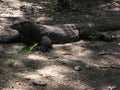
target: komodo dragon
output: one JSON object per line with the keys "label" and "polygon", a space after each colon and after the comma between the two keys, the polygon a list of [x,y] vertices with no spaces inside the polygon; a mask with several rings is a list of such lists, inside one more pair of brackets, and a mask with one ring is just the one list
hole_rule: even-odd
{"label": "komodo dragon", "polygon": [[81,39],[92,39],[106,41],[112,41],[115,39],[111,36],[113,35],[108,35],[100,32],[111,30],[118,29],[120,28],[120,24],[117,25],[113,27],[113,26],[110,25],[113,23],[100,23],[94,24],[96,23],[89,23],[75,24],[71,24],[53,25],[38,25],[28,20],[16,20],[10,27],[10,28],[15,30],[18,31],[18,34],[11,37],[11,35],[9,38],[0,40],[0,43],[7,43],[22,42],[26,43],[30,45],[37,43],[39,43],[39,45],[38,49],[44,52],[48,51],[52,48],[52,44],[59,44],[72,42],[79,41]]}

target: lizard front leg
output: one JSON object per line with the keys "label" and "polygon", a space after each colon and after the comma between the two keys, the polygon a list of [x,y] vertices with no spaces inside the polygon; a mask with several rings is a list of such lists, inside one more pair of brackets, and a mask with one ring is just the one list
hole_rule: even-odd
{"label": "lizard front leg", "polygon": [[51,39],[47,36],[43,36],[40,42],[40,46],[37,47],[37,50],[39,50],[43,52],[48,52],[52,47],[52,43]]}
{"label": "lizard front leg", "polygon": [[7,36],[3,37],[0,38],[0,43],[7,43],[5,44],[12,43],[16,43],[21,42],[20,35],[18,34],[14,35],[5,37]]}

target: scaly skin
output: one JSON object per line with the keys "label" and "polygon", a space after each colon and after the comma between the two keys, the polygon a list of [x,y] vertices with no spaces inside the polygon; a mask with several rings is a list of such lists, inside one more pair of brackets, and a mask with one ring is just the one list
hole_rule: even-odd
{"label": "scaly skin", "polygon": [[[99,28],[106,30],[108,29],[106,28],[110,29],[112,28],[104,25],[103,25],[103,29],[102,27],[102,25],[100,28],[100,24],[87,23],[85,24],[86,23],[80,24],[70,24],[54,25],[38,25],[34,23],[27,20],[23,20],[25,21],[16,21],[9,27],[12,29],[17,30],[19,34],[14,37],[13,35],[13,37],[8,39],[9,40],[0,41],[1,42],[7,42],[7,43],[19,41],[29,44],[39,43],[39,49],[42,51],[48,51],[52,48],[52,44],[56,44],[67,43],[78,41],[81,39],[87,39],[98,40],[109,41],[113,41],[113,38],[111,36],[101,33]],[[96,29],[97,28],[99,29]]]}

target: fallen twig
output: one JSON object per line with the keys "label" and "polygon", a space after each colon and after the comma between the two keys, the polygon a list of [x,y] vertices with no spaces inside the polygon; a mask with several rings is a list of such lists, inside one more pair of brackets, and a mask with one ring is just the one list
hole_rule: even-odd
{"label": "fallen twig", "polygon": [[116,69],[120,69],[120,67],[114,66],[99,66],[99,68],[109,68]]}
{"label": "fallen twig", "polygon": [[107,55],[112,53],[104,50],[103,51],[98,53],[98,55]]}

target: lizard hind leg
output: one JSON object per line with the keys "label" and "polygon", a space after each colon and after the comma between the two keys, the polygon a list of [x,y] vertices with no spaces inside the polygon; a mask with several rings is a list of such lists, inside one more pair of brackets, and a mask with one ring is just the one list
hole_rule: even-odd
{"label": "lizard hind leg", "polygon": [[94,30],[89,30],[91,29],[87,30],[89,29],[84,29],[79,32],[80,33],[80,37],[81,39],[94,40],[98,40],[102,41],[109,42],[116,40],[116,37],[115,36],[104,33]]}

